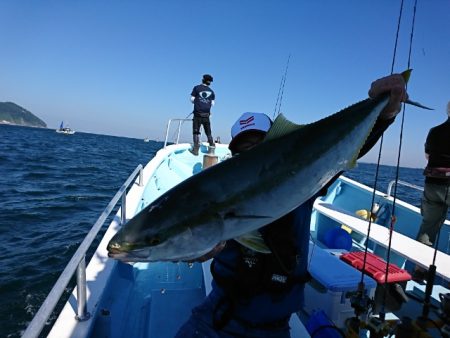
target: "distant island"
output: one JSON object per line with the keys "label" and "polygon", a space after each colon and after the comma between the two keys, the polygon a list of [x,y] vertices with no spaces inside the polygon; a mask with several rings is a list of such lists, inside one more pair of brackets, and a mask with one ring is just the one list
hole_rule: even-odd
{"label": "distant island", "polygon": [[20,106],[14,103],[10,102],[0,102],[0,124],[6,124],[24,126],[35,127],[39,127],[46,128],[47,124],[36,116],[27,110]]}

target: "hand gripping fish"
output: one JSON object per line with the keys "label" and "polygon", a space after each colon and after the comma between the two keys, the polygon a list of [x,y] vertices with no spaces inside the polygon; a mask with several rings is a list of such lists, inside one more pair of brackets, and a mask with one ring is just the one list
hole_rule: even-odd
{"label": "hand gripping fish", "polygon": [[[150,204],[125,224],[111,240],[108,245],[109,257],[128,262],[155,261],[184,261],[194,259],[207,253],[219,242],[252,234],[258,229],[274,221],[290,212],[313,196],[321,189],[338,173],[354,167],[360,151],[372,129],[380,113],[389,101],[389,95],[373,99],[366,99],[321,120],[307,125],[297,125],[286,120],[282,114],[277,117],[263,142],[251,149],[205,170],[187,179],[171,189]],[[253,242],[258,246],[258,238]]]}

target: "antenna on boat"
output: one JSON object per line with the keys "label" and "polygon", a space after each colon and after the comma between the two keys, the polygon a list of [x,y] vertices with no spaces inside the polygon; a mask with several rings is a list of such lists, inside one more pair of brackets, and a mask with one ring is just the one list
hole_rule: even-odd
{"label": "antenna on boat", "polygon": [[[280,112],[282,101],[284,90],[285,83],[286,81],[289,64],[291,55],[289,54],[286,66],[285,71],[283,75],[281,80],[277,98],[273,114],[273,116],[272,120],[274,120],[276,116],[280,114]],[[278,106],[278,111],[277,109]]]}

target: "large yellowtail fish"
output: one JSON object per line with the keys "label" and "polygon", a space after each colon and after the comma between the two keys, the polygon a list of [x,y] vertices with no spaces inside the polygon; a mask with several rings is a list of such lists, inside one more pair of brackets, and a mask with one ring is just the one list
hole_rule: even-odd
{"label": "large yellowtail fish", "polygon": [[366,99],[319,121],[306,125],[297,125],[287,121],[281,114],[276,118],[264,141],[250,150],[207,169],[187,179],[171,189],[150,204],[124,225],[108,244],[109,257],[125,261],[169,261],[190,260],[205,254],[221,241],[242,237],[274,221],[288,213],[312,197],[326,185],[336,174],[354,167],[360,151],[381,112],[390,98],[386,95],[375,99]]}

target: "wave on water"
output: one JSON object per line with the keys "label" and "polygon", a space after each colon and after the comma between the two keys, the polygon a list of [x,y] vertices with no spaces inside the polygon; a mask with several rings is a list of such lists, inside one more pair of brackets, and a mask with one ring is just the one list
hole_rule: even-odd
{"label": "wave on water", "polygon": [[[2,239],[0,243],[0,337],[19,337],[41,305],[51,288],[85,236],[114,195],[138,164],[146,164],[163,145],[159,142],[144,142],[140,139],[136,139],[80,133],[69,136],[57,134],[53,130],[0,125],[0,235]],[[111,220],[112,216],[105,223],[105,229],[100,233],[93,246],[95,248]],[[66,291],[67,296],[71,291],[70,286]]]}

